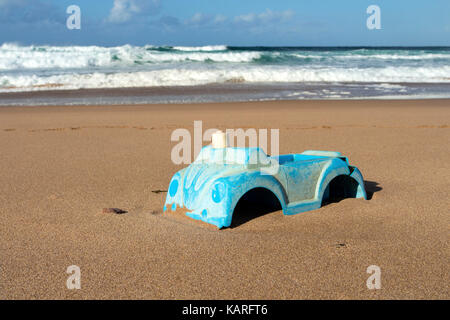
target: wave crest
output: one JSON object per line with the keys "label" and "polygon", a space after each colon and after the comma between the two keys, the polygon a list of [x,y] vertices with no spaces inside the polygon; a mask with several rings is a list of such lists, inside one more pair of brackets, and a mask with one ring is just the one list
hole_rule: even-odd
{"label": "wave crest", "polygon": [[246,82],[250,83],[307,82],[398,82],[421,83],[450,82],[450,49],[444,49],[357,49],[353,50],[333,48],[313,48],[309,50],[304,48],[238,48],[223,46],[178,47],[166,46],[136,46],[128,45],[113,47],[87,46],[22,46],[12,43],[6,43],[0,46],[0,91],[11,91],[43,90],[50,87],[60,89],[87,88],[103,88],[157,86],[199,85],[211,83],[233,83]]}

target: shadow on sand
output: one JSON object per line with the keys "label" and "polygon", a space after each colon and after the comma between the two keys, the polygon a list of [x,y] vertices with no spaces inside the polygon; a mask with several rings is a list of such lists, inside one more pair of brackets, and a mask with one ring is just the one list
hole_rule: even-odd
{"label": "shadow on sand", "polygon": [[368,199],[369,200],[371,200],[373,196],[373,194],[377,192],[382,190],[382,188],[379,184],[378,182],[372,181],[364,181],[366,191]]}
{"label": "shadow on sand", "polygon": [[[342,185],[336,185],[334,192],[330,192],[330,197],[322,202],[322,207],[332,203],[337,203],[343,200],[348,198],[352,198],[356,197],[356,193],[357,183],[349,188],[352,190],[345,189]],[[382,190],[378,182],[370,181],[365,180],[364,183],[366,191],[367,196],[367,200],[371,200],[375,192]]]}

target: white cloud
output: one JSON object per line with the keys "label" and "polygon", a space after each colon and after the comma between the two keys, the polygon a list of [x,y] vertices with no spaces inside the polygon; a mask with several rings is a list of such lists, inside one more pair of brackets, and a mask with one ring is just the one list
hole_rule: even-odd
{"label": "white cloud", "polygon": [[266,11],[259,13],[252,13],[244,14],[229,18],[222,14],[217,14],[215,15],[198,12],[184,21],[185,25],[193,27],[206,27],[204,26],[222,28],[227,25],[230,27],[243,26],[253,28],[262,28],[270,25],[272,26],[277,23],[282,23],[288,21],[293,17],[294,13],[292,10],[280,11],[273,11],[266,8]]}
{"label": "white cloud", "polygon": [[128,21],[137,16],[153,15],[160,7],[160,0],[114,0],[114,3],[107,20],[112,23],[123,23]]}
{"label": "white cloud", "polygon": [[200,13],[196,13],[189,21],[195,24],[202,24],[211,20],[210,16],[208,16],[204,14]]}
{"label": "white cloud", "polygon": [[240,22],[249,23],[253,22],[256,18],[256,15],[254,13],[250,13],[250,14],[236,16],[235,19],[236,22]]}
{"label": "white cloud", "polygon": [[216,17],[214,19],[214,23],[222,23],[226,21],[227,19],[228,18],[223,15],[219,14],[220,15],[216,15]]}
{"label": "white cloud", "polygon": [[189,25],[197,26],[212,25],[218,25],[223,23],[228,19],[223,15],[219,14],[214,16],[215,15],[211,15],[202,13],[196,13],[189,19],[185,22]]}
{"label": "white cloud", "polygon": [[293,17],[294,13],[292,10],[288,10],[279,12],[270,10],[271,9],[266,9],[266,11],[258,14],[252,13],[236,16],[233,20],[238,23],[251,24],[257,24],[262,23],[266,24],[269,23],[273,23],[284,22],[289,20]]}

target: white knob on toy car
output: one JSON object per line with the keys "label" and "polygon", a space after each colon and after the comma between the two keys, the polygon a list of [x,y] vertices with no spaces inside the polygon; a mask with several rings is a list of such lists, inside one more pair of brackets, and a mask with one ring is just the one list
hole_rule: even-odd
{"label": "white knob on toy car", "polygon": [[228,138],[227,134],[220,130],[212,134],[212,147],[215,148],[226,148],[228,145]]}

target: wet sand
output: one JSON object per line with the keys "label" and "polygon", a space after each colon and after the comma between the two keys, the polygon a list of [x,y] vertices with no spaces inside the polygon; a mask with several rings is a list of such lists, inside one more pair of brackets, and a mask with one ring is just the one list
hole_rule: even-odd
{"label": "wet sand", "polygon": [[[46,107],[0,107],[0,299],[129,299],[424,299],[449,299],[449,230],[450,146],[450,100],[404,101],[302,101],[177,105]],[[284,216],[279,212],[242,217],[233,228],[215,230],[179,217],[161,213],[170,177],[183,166],[174,165],[170,160],[171,149],[176,143],[170,141],[172,130],[186,128],[193,132],[193,120],[203,120],[203,131],[209,128],[280,128],[280,153],[297,153],[309,149],[342,151],[363,173],[371,200],[345,199],[316,210],[292,216]],[[81,268],[81,290],[68,290],[66,268],[74,264]],[[374,264],[381,268],[381,290],[368,290],[366,268]],[[103,213],[102,209],[111,207],[126,210],[125,214]]]}

